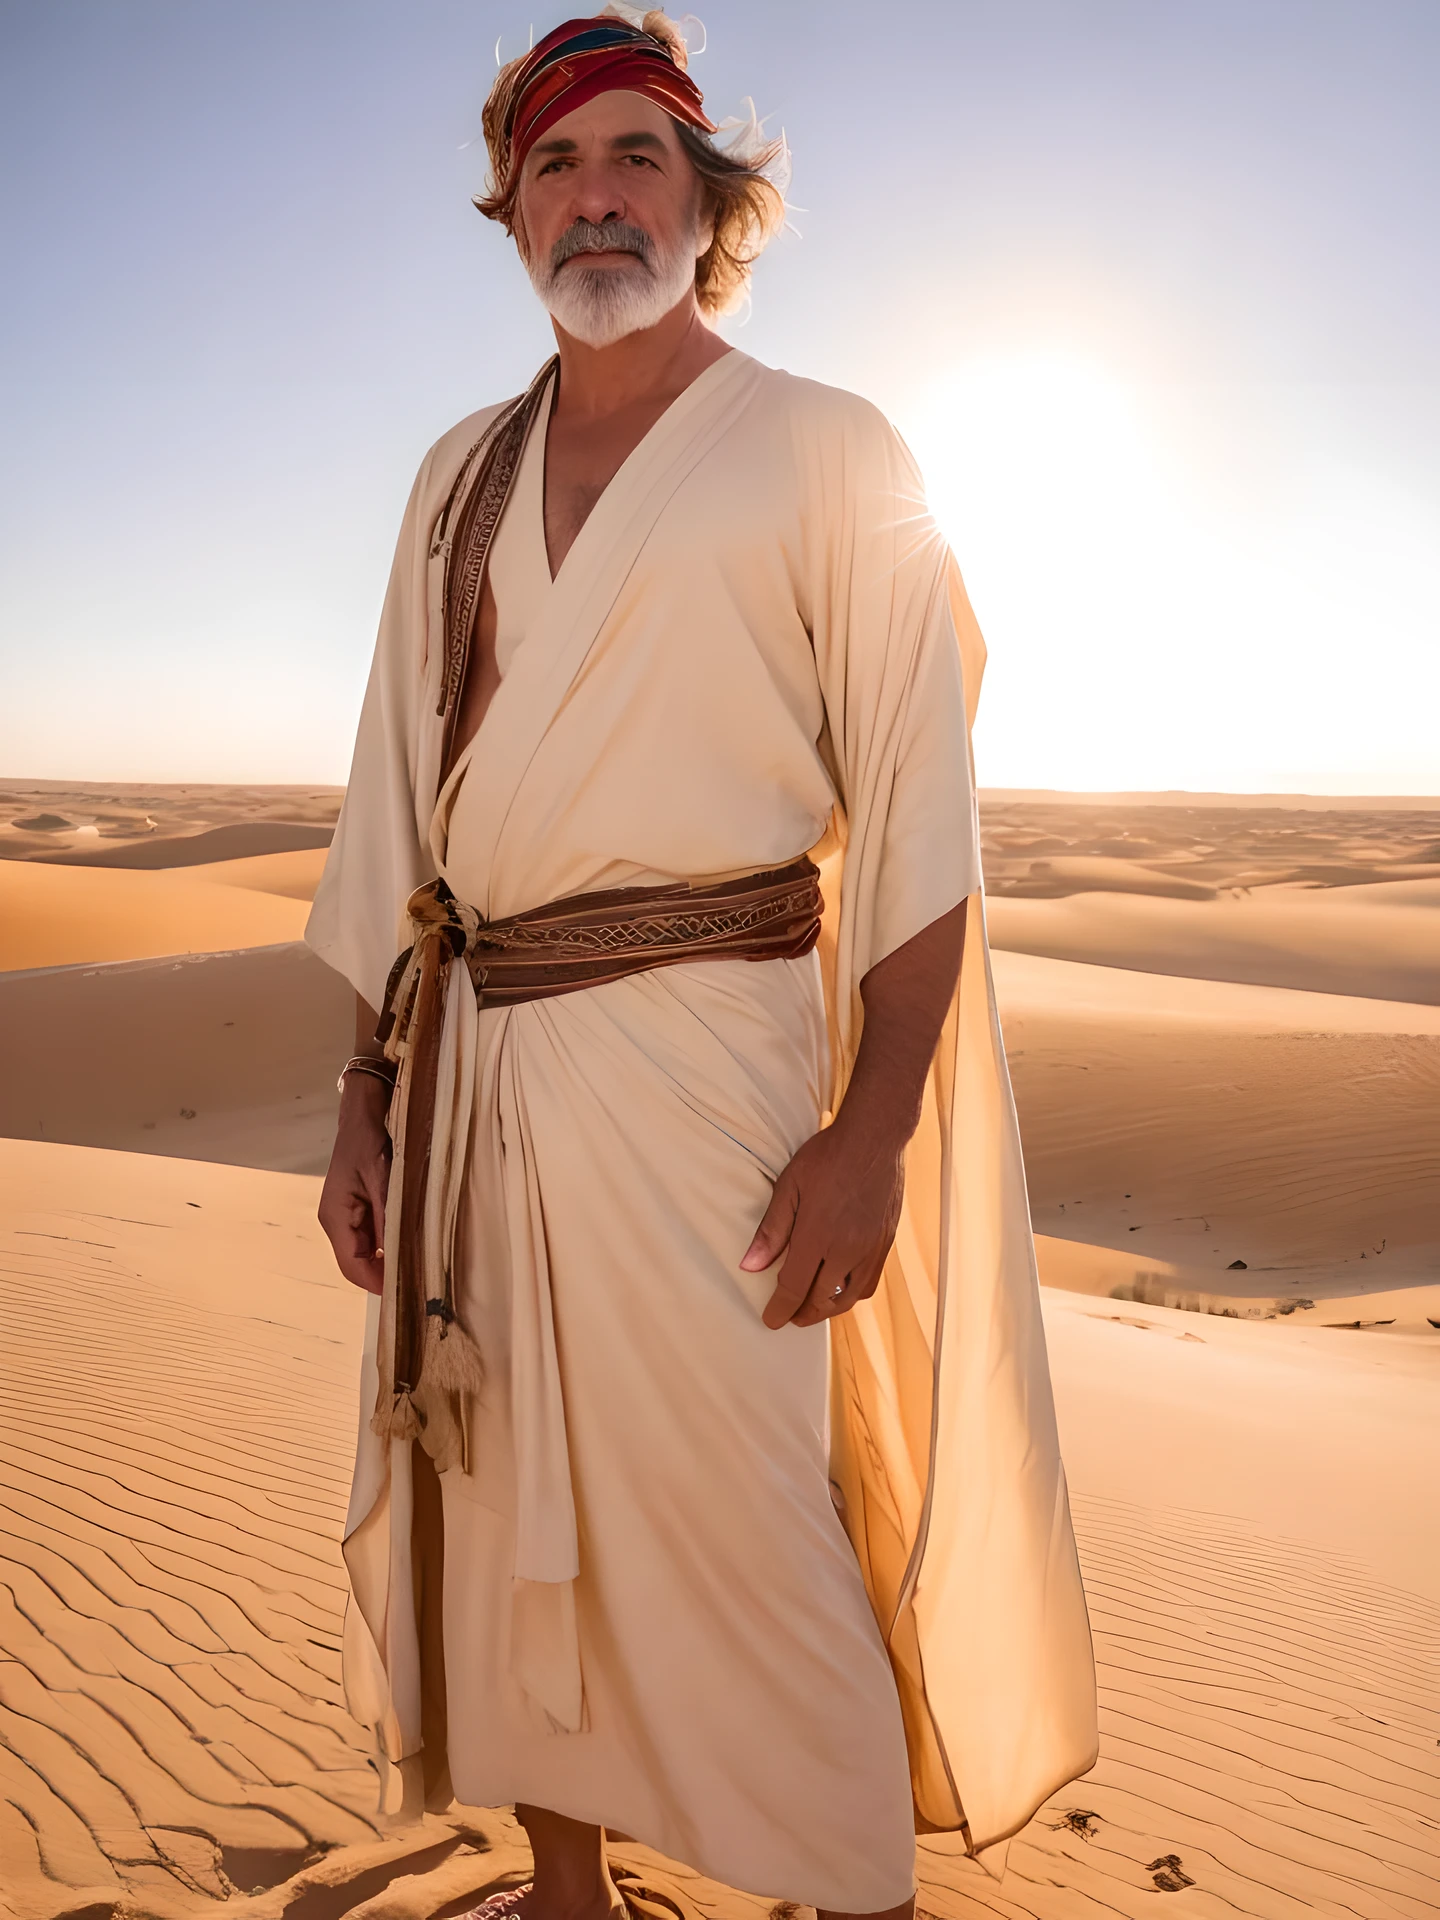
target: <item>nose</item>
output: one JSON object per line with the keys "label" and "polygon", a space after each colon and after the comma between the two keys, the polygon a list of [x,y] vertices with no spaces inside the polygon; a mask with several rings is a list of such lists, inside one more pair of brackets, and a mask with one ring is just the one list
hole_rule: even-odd
{"label": "nose", "polygon": [[572,218],[583,218],[595,225],[602,225],[624,219],[625,212],[624,197],[618,193],[613,174],[605,165],[584,164],[571,173],[574,186]]}

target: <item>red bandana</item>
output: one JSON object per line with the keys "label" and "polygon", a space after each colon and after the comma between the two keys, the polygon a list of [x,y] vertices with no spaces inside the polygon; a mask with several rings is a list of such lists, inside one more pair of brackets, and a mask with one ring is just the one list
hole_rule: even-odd
{"label": "red bandana", "polygon": [[609,16],[567,21],[533,47],[515,77],[509,128],[511,179],[515,177],[536,140],[558,120],[605,91],[628,90],[652,100],[679,122],[711,132],[717,129],[705,114],[700,90],[654,37]]}

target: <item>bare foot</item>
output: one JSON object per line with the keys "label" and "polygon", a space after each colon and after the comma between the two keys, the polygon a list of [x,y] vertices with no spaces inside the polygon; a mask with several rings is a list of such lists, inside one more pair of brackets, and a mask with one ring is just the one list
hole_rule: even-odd
{"label": "bare foot", "polygon": [[503,1890],[489,1896],[464,1916],[462,1920],[519,1920],[533,1890],[533,1883],[528,1882],[516,1888]]}
{"label": "bare foot", "polygon": [[[502,1890],[490,1896],[463,1916],[461,1920],[548,1920],[536,1903],[533,1881],[515,1888]],[[563,1920],[627,1920],[628,1911],[618,1890],[611,1886],[608,1896],[603,1893],[590,1911],[565,1915]]]}

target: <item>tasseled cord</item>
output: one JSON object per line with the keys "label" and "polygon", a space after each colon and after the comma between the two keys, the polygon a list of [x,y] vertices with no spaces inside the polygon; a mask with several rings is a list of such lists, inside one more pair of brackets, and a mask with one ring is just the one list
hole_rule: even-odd
{"label": "tasseled cord", "polygon": [[484,1366],[478,1347],[459,1322],[448,1299],[431,1299],[426,1301],[426,1315],[422,1375],[424,1381],[443,1391],[464,1396],[478,1395],[484,1383]]}
{"label": "tasseled cord", "polygon": [[484,1364],[478,1346],[461,1325],[447,1299],[427,1300],[420,1381],[412,1387],[401,1387],[392,1395],[389,1406],[377,1409],[370,1426],[381,1439],[406,1441],[420,1438],[424,1424],[413,1395],[422,1389],[450,1397],[464,1452],[465,1408],[467,1400],[480,1394],[485,1378]]}
{"label": "tasseled cord", "polygon": [[371,1422],[371,1429],[380,1439],[405,1441],[420,1438],[422,1425],[410,1391],[406,1389],[395,1393],[388,1409],[377,1408]]}
{"label": "tasseled cord", "polygon": [[394,1362],[399,1294],[419,1280],[412,1266],[421,1253],[408,1222],[423,1215],[433,1109],[424,1114],[423,1139],[411,1139],[408,1121],[415,1092],[418,1040],[421,1062],[420,1078],[427,1109],[434,1096],[435,1060],[446,975],[450,962],[464,952],[475,929],[442,880],[415,890],[406,904],[415,942],[396,962],[387,984],[378,1036],[401,1069],[397,1098],[402,1114],[400,1133],[409,1155],[418,1155],[422,1178],[413,1192],[408,1160],[400,1200],[400,1230],[395,1237],[395,1264],[382,1307],[378,1354],[382,1382],[370,1429],[383,1440],[413,1441],[433,1426],[429,1449],[436,1458],[468,1460],[468,1402],[482,1391],[485,1376],[480,1351],[457,1319],[447,1258],[440,1297],[426,1297],[419,1355],[406,1358],[413,1377],[400,1379]]}

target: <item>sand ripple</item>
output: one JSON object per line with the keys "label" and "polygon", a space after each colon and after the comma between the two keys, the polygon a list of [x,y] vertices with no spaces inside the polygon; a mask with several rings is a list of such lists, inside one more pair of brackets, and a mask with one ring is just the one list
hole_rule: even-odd
{"label": "sand ripple", "polygon": [[1186,1894],[1181,1911],[1207,1914],[1421,1916],[1440,1911],[1440,1607],[1378,1583],[1363,1565],[1219,1514],[1160,1509],[1080,1493],[1074,1509],[1100,1666],[1102,1758],[1092,1774],[1057,1797],[1012,1846],[1005,1883],[996,1890],[972,1866],[936,1858],[946,1843],[922,1842],[923,1905],[946,1920],[977,1911],[1050,1920],[1107,1911],[1136,1916],[1153,1914],[1157,1892]]}
{"label": "sand ripple", "polygon": [[[524,1852],[509,1816],[463,1809],[394,1840],[374,1833],[364,1738],[343,1710],[337,1661],[344,1581],[336,1545],[348,1481],[361,1302],[332,1274],[312,1216],[318,1182],[297,1176],[26,1142],[0,1146],[0,1279],[4,1286],[6,1419],[0,1450],[0,1908],[28,1920],[167,1920],[224,1909],[252,1920],[423,1920],[521,1875]],[[1358,1559],[1224,1514],[1225,1485],[1215,1486],[1215,1513],[1124,1497],[1123,1472],[1106,1469],[1075,1500],[1100,1662],[1104,1752],[1095,1773],[1058,1796],[1016,1841],[1000,1888],[943,1839],[921,1843],[922,1907],[948,1920],[983,1911],[1048,1920],[1102,1913],[1150,1914],[1162,1892],[1205,1914],[1420,1916],[1440,1911],[1440,1607],[1383,1583]],[[706,1913],[761,1920],[768,1907],[622,1845],[615,1853]],[[1057,1383],[1100,1341],[1173,1337],[1193,1316],[1155,1314],[1147,1335],[1076,1319],[1092,1348],[1056,1343]],[[1225,1322],[1225,1337],[1261,1366],[1290,1330]],[[1107,1391],[1111,1414],[1146,1446],[1143,1414],[1121,1386]]]}
{"label": "sand ripple", "polygon": [[338,1641],[345,1588],[336,1542],[347,1490],[357,1323],[353,1304],[315,1271],[312,1181],[14,1143],[6,1147],[7,1200],[0,1254],[5,1293],[5,1428],[1,1439],[0,1710],[7,1825],[1,1837],[12,1900],[25,1889],[28,1912],[58,1887],[216,1898],[288,1877],[318,1850],[373,1838],[363,1738],[342,1707]]}

